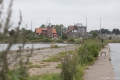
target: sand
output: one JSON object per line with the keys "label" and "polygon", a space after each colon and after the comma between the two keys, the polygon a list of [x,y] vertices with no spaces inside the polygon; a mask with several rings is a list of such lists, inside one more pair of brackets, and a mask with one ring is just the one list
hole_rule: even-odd
{"label": "sand", "polygon": [[[21,58],[23,61],[24,63],[27,59],[27,56],[30,56],[29,58],[29,62],[33,64],[32,65],[42,66],[40,67],[42,68],[37,68],[33,67],[29,69],[29,72],[31,76],[33,75],[37,75],[45,73],[60,73],[61,71],[61,69],[57,68],[58,64],[60,64],[60,62],[43,62],[43,60],[50,58],[50,57],[55,55],[59,53],[60,52],[65,52],[70,50],[74,50],[78,47],[75,45],[67,45],[67,46],[56,48],[51,48],[37,49],[33,50],[33,53],[30,55],[31,51],[30,50],[28,51],[24,50],[21,54]],[[10,61],[15,61],[10,65],[10,69],[13,69],[15,64],[16,67],[18,66],[16,65],[18,62],[16,61],[19,61],[19,57],[18,60],[14,60],[16,55],[16,52],[15,51],[13,52],[9,55],[10,59],[9,61],[12,62]]]}

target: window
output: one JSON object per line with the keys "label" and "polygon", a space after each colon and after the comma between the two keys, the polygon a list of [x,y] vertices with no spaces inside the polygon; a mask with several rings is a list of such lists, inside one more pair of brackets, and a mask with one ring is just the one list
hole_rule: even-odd
{"label": "window", "polygon": [[77,32],[77,30],[74,30],[74,32]]}

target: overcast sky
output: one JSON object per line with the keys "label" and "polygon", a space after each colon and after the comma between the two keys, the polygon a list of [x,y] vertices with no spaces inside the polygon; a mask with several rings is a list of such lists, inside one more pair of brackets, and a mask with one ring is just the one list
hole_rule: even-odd
{"label": "overcast sky", "polygon": [[[31,20],[33,25],[32,30],[33,30],[38,27],[40,27],[41,24],[46,24],[50,17],[50,20],[51,24],[62,24],[66,27],[68,27],[70,25],[74,25],[74,21],[76,23],[82,23],[85,27],[86,25],[86,17],[87,19],[87,29],[88,31],[93,30],[99,30],[100,28],[100,17],[101,19],[101,27],[106,29],[113,30],[111,29],[116,28],[120,29],[120,0],[14,0],[13,5],[13,12],[12,21],[15,23],[17,23],[19,15],[19,10],[23,11],[22,12],[23,22],[21,26],[21,27],[25,27],[26,23],[28,25],[27,29],[30,29],[31,27]],[[5,10],[7,7],[5,6],[7,6],[10,0],[5,0],[4,2]]]}

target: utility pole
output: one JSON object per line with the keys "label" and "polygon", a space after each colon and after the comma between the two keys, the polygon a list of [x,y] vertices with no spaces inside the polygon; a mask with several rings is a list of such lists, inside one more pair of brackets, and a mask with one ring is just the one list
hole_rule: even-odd
{"label": "utility pole", "polygon": [[32,30],[32,20],[31,22],[31,32]]}
{"label": "utility pole", "polygon": [[86,39],[87,37],[87,17],[86,19]]}
{"label": "utility pole", "polygon": [[63,26],[61,24],[61,38],[62,36],[62,28]]}
{"label": "utility pole", "polygon": [[101,17],[100,19],[100,39],[101,37]]}

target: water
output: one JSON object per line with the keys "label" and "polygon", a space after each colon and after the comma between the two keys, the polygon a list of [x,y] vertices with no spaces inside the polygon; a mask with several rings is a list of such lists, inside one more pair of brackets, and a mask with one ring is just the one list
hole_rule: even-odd
{"label": "water", "polygon": [[120,80],[120,43],[112,43],[108,44],[110,45],[111,59],[113,59],[111,61],[114,69],[115,75],[117,80]]}
{"label": "water", "polygon": [[[50,47],[52,45],[50,44],[46,44],[36,43],[38,44],[33,44],[33,48],[37,48]],[[19,46],[23,45],[21,44],[13,44],[11,48],[9,49],[12,50],[18,50],[19,48]],[[0,51],[5,50],[7,48],[8,44],[0,44]],[[24,49],[27,49],[28,46],[31,50],[32,47],[32,44],[25,44]],[[72,45],[70,44],[61,44],[55,43],[59,46],[63,46]]]}

